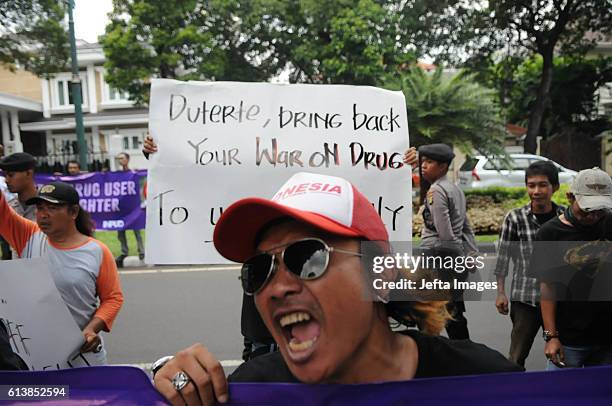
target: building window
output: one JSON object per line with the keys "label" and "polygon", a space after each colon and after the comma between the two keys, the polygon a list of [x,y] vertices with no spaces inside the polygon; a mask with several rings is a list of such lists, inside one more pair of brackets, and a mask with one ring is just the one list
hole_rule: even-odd
{"label": "building window", "polygon": [[[71,89],[72,83],[71,81],[63,80],[58,80],[57,85],[58,105],[67,107],[72,105],[73,107],[74,103]],[[83,94],[83,89],[81,86],[80,90],[81,98],[82,103],[84,103]]]}
{"label": "building window", "polygon": [[57,92],[59,101],[58,104],[63,107],[66,103],[65,102],[65,96],[66,92],[65,87],[66,81],[57,80],[57,88],[58,86]]}
{"label": "building window", "polygon": [[[67,74],[61,74],[52,80],[52,107],[58,109],[74,107],[74,103],[71,90],[71,75]],[[87,106],[87,99],[83,96],[87,94],[87,85],[84,72],[81,75],[81,100],[83,106]]]}
{"label": "building window", "polygon": [[127,150],[130,149],[129,142],[129,137],[125,136],[123,138],[123,150]]}
{"label": "building window", "polygon": [[129,108],[135,104],[130,99],[129,92],[123,91],[112,86],[105,80],[106,72],[102,66],[97,66],[95,69],[97,73],[97,80],[100,87],[102,96],[101,101],[101,105],[102,109]]}
{"label": "building window", "polygon": [[128,101],[129,97],[128,93],[120,91],[107,84],[108,90],[108,101]]}
{"label": "building window", "polygon": [[132,136],[132,149],[136,150],[140,149],[140,137],[136,136]]}

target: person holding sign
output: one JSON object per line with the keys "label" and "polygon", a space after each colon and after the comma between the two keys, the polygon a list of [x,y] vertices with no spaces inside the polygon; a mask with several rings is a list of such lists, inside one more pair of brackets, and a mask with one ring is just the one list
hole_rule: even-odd
{"label": "person holding sign", "polygon": [[[350,384],[407,380],[415,378],[517,371],[523,370],[495,351],[470,341],[455,341],[436,336],[448,319],[444,301],[428,302],[402,302],[390,300],[389,290],[376,290],[371,282],[372,272],[364,266],[363,256],[370,256],[362,247],[363,241],[373,241],[382,254],[388,251],[388,234],[381,218],[365,196],[344,178],[310,173],[298,173],[290,178],[271,199],[253,198],[240,199],[224,211],[214,229],[214,246],[227,259],[242,263],[241,278],[244,293],[253,297],[262,318],[279,346],[279,352],[264,355],[245,362],[227,379],[218,360],[201,344],[196,344],[155,365],[154,386],[173,404],[209,404],[228,401],[227,382],[299,382],[311,384]],[[417,323],[423,332],[411,329],[395,332],[390,329],[388,316],[406,324]],[[398,276],[397,269],[387,269],[377,276],[393,282]]]}
{"label": "person holding sign", "polygon": [[[243,295],[241,314],[241,333],[243,337],[244,347],[242,355],[242,359],[246,361],[255,357],[271,352],[277,351],[278,348],[272,336],[266,327],[257,310],[252,296],[247,295]],[[146,158],[158,151],[157,145],[149,133],[145,138],[142,152]]]}
{"label": "person holding sign", "polygon": [[[438,257],[456,257],[468,255],[474,256],[478,251],[474,234],[467,217],[467,210],[465,197],[462,191],[447,179],[448,168],[455,155],[450,147],[445,144],[431,144],[419,147],[418,152],[413,148],[405,152],[404,162],[413,166],[420,165],[421,177],[431,185],[426,193],[423,214],[424,226],[421,234],[422,240],[420,248],[427,256]],[[453,298],[449,303],[448,307],[453,316],[446,326],[448,337],[454,339],[469,339],[469,333],[465,316],[465,305],[463,301],[463,290],[452,290]],[[453,272],[452,276],[447,275],[446,271],[441,275],[449,279],[466,280],[467,272],[459,273]]]}
{"label": "person holding sign", "polygon": [[49,260],[52,277],[61,296],[77,324],[83,333],[85,342],[81,348],[81,352],[92,352],[97,364],[106,364],[106,353],[100,331],[109,332],[123,302],[123,296],[117,271],[112,253],[102,242],[92,238],[93,226],[88,213],[79,206],[79,195],[73,186],[63,182],[52,182],[41,187],[36,195],[25,202],[29,205],[36,205],[36,222],[29,221],[18,215],[8,204],[4,196],[0,194],[0,234],[6,239],[22,258],[32,258],[44,256]]}

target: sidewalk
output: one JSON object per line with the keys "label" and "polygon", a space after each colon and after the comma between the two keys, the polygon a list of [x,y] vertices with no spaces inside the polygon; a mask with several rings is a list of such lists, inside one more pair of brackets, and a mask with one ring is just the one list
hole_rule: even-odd
{"label": "sidewalk", "polygon": [[[138,258],[138,256],[127,256],[123,262],[123,268],[129,268],[129,270],[136,270],[157,269],[161,268],[166,269],[190,269],[197,270],[234,269],[240,269],[240,264],[207,264],[185,265],[148,265],[143,261]],[[496,243],[490,242],[480,242],[476,244],[481,254],[496,254]]]}

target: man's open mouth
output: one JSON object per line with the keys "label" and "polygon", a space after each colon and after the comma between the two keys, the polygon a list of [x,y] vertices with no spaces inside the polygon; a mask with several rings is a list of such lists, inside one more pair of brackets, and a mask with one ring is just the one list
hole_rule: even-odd
{"label": "man's open mouth", "polygon": [[295,361],[306,360],[314,350],[318,338],[321,332],[321,328],[319,322],[307,312],[303,311],[296,311],[290,313],[284,314],[278,321],[282,329],[283,334],[288,344],[287,346],[290,357]]}

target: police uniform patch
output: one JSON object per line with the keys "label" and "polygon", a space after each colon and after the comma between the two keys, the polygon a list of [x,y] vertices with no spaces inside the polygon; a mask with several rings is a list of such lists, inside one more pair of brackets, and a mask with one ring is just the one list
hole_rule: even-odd
{"label": "police uniform patch", "polygon": [[429,190],[426,195],[428,204],[431,205],[433,204],[433,191]]}

